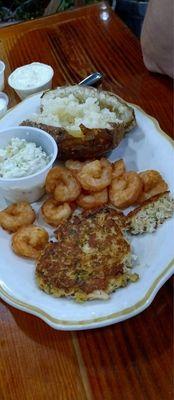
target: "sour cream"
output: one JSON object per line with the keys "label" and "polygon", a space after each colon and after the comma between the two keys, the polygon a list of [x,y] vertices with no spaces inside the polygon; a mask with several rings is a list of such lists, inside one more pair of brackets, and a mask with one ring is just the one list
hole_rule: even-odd
{"label": "sour cream", "polygon": [[4,148],[0,148],[0,178],[5,178],[7,179],[25,177],[31,175],[37,172],[46,166],[50,162],[50,157],[45,153],[41,147],[37,147],[35,143],[31,142],[27,142],[25,139],[13,138],[8,145]]}
{"label": "sour cream", "polygon": [[37,62],[33,62],[33,63],[22,66],[13,71],[9,78],[9,83],[14,89],[21,90],[33,89],[39,87],[43,85],[47,82],[51,80],[53,75],[53,71],[52,67],[46,64]]}

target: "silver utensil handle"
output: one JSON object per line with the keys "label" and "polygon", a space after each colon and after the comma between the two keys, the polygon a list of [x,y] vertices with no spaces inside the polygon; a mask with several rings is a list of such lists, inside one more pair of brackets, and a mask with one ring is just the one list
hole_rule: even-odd
{"label": "silver utensil handle", "polygon": [[100,72],[95,72],[93,73],[82,80],[79,84],[80,85],[90,86],[94,86],[100,82],[102,80],[103,76]]}

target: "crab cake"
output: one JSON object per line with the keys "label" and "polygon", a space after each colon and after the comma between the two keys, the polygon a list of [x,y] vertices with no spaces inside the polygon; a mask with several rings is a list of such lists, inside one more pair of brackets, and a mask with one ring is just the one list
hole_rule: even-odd
{"label": "crab cake", "polygon": [[[131,250],[130,245],[124,237],[120,228],[114,219],[114,210],[106,209],[91,212],[87,214],[85,212],[81,217],[76,216],[57,230],[59,242],[50,243],[46,246],[37,263],[36,270],[36,280],[40,288],[46,292],[58,296],[70,296],[74,297],[76,301],[82,301],[94,299],[107,299],[110,293],[120,286],[126,286],[129,280],[134,281],[138,280],[138,275],[128,272],[131,265]],[[115,216],[118,217],[118,213],[115,210]]]}
{"label": "crab cake", "polygon": [[137,234],[141,234],[145,232],[151,233],[161,224],[167,219],[171,217],[174,212],[174,199],[171,197],[169,192],[165,192],[152,197],[144,202],[141,206],[130,212],[127,216],[125,223],[127,229],[130,233],[135,235]]}
{"label": "crab cake", "polygon": [[86,210],[84,210],[81,212],[78,211],[73,214],[69,220],[69,224],[65,223],[64,225],[61,224],[56,230],[55,232],[57,235],[58,240],[60,240],[63,234],[64,236],[67,229],[69,230],[69,225],[72,225],[77,223],[84,222],[88,219],[92,219],[92,220],[97,222],[100,226],[104,224],[106,219],[109,220],[115,221],[115,222],[120,228],[123,231],[126,226],[126,217],[121,210],[115,208],[115,206],[111,205],[106,205],[103,207],[101,206],[94,209]]}

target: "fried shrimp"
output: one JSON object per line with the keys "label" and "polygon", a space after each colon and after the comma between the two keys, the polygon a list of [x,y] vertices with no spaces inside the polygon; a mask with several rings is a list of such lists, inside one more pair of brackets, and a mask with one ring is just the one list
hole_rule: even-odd
{"label": "fried shrimp", "polygon": [[115,161],[112,165],[112,179],[116,178],[122,175],[126,172],[126,168],[124,162],[124,161],[125,160],[121,159],[117,161]]}
{"label": "fried shrimp", "polygon": [[102,190],[109,186],[111,182],[112,173],[112,169],[111,165],[108,160],[107,160],[103,158],[100,160],[96,160],[89,163],[83,166],[79,173],[77,174],[77,178],[81,185],[83,189],[84,189],[91,192],[97,192]]}
{"label": "fried shrimp", "polygon": [[135,202],[142,191],[142,185],[143,187],[141,180],[139,176],[136,172],[131,171],[125,173],[121,176],[112,180],[109,190],[109,198],[112,204],[117,207],[122,209],[126,208],[135,203]]}
{"label": "fried shrimp", "polygon": [[16,232],[20,227],[32,224],[36,218],[36,215],[30,204],[26,202],[19,202],[13,204],[9,206],[5,209],[1,211],[0,212],[0,226],[4,229],[9,232]]}
{"label": "fried shrimp", "polygon": [[76,175],[81,169],[84,164],[83,162],[76,160],[67,160],[65,163],[65,167],[69,170],[74,174]]}
{"label": "fried shrimp", "polygon": [[53,199],[49,199],[45,201],[41,209],[44,220],[49,224],[56,227],[61,223],[62,223],[68,219],[72,213],[72,210],[69,204],[67,203],[57,205],[57,202]]}
{"label": "fried shrimp", "polygon": [[36,259],[40,256],[41,250],[43,250],[49,240],[49,236],[46,230],[40,227],[32,225],[27,225],[29,226],[22,227],[15,233],[13,234],[12,239],[12,248],[13,250],[17,255],[29,258]]}
{"label": "fried shrimp", "polygon": [[143,190],[142,194],[138,197],[137,202],[138,203],[142,203],[152,197],[156,195],[164,192],[168,190],[168,186],[166,182],[163,179],[159,172],[155,170],[147,170],[140,173],[139,174],[143,184]]}
{"label": "fried shrimp", "polygon": [[57,202],[63,203],[69,201],[73,201],[79,196],[81,189],[79,184],[71,172],[66,168],[58,166],[56,166],[50,170],[46,178],[46,189],[47,193],[51,193],[54,197]]}
{"label": "fried shrimp", "polygon": [[99,192],[97,192],[86,194],[81,194],[77,200],[77,205],[84,209],[89,209],[96,208],[100,206],[105,205],[108,201],[108,193],[107,188]]}

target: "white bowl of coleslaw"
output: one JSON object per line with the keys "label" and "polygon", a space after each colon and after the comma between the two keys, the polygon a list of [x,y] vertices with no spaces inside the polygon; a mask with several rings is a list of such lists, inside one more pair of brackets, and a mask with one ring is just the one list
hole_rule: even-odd
{"label": "white bowl of coleslaw", "polygon": [[47,133],[41,129],[24,126],[19,126],[0,131],[0,195],[11,202],[23,201],[34,202],[41,198],[45,191],[45,179],[48,172],[51,168],[57,156],[58,148],[54,139]]}

